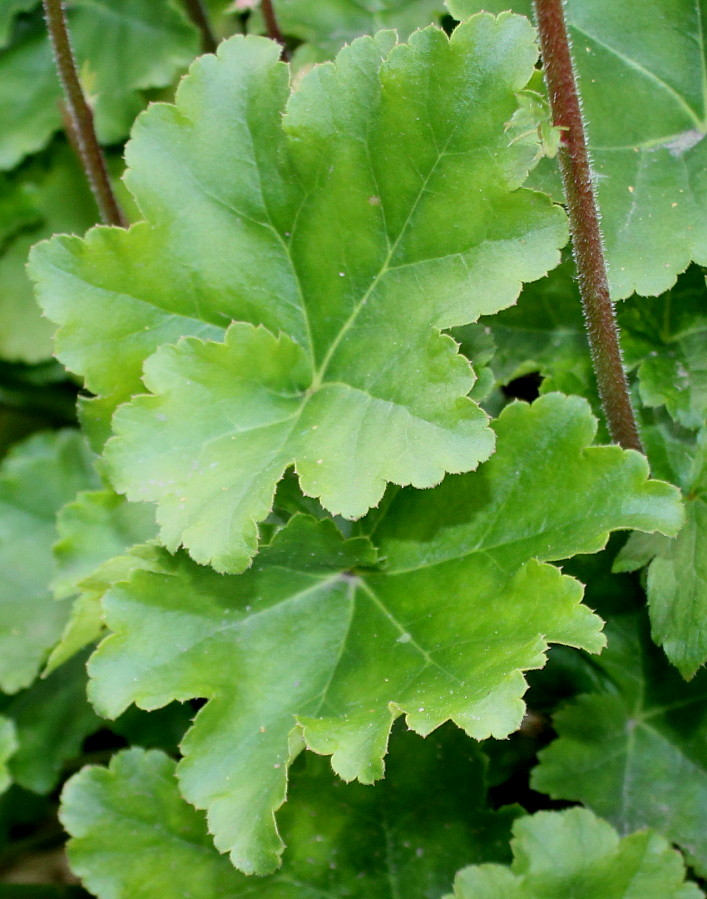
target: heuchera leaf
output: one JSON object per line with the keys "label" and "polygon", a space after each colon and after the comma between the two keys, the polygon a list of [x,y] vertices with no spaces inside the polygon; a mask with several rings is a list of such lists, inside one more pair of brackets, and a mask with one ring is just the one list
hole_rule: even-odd
{"label": "heuchera leaf", "polygon": [[[707,201],[707,140],[707,113],[704,80],[705,9],[693,0],[566,0],[565,7],[594,168],[612,296],[619,299],[634,293],[657,295],[669,288],[691,261],[707,264],[707,222],[703,212]],[[446,0],[452,14],[462,19],[483,9],[509,9],[530,15],[529,0]]]}
{"label": "heuchera leaf", "polygon": [[633,534],[616,559],[614,571],[632,571],[649,564],[646,585],[653,638],[661,645],[670,660],[686,678],[691,678],[707,660],[707,510],[707,426],[701,430],[695,442],[687,443],[658,427],[644,428],[644,438],[656,471],[681,487],[685,497],[686,522],[674,540],[654,534],[641,541],[638,534]]}
{"label": "heuchera leaf", "polygon": [[496,865],[482,865],[463,869],[456,878],[453,899],[563,899],[570,896],[593,899],[701,899],[704,895],[696,884],[685,882],[685,866],[680,856],[665,839],[650,831],[631,834],[621,839],[612,827],[585,809],[575,808],[560,812],[541,812],[515,821],[512,846],[515,857],[510,869]]}
{"label": "heuchera leaf", "polygon": [[[281,816],[288,850],[282,869],[270,877],[254,880],[239,873],[213,848],[203,817],[180,797],[174,777],[174,762],[159,753],[131,750],[114,757],[109,769],[86,768],[69,782],[62,797],[61,819],[72,835],[68,849],[72,867],[101,899],[151,899],[158,883],[161,899],[209,899],[245,895],[267,899],[320,899],[321,895],[368,899],[392,899],[396,896],[438,897],[448,886],[460,863],[475,858],[506,860],[511,822],[519,810],[490,811],[483,804],[483,769],[478,752],[463,735],[448,732],[423,741],[411,734],[399,734],[393,739],[388,778],[374,790],[360,785],[345,785],[334,779],[324,760],[311,756],[293,773],[292,800]],[[142,800],[148,794],[152,799],[147,807]],[[431,795],[430,782],[438,786]]]}
{"label": "heuchera leaf", "polygon": [[[177,5],[167,0],[152,0],[147,4],[141,0],[72,0],[68,15],[69,28],[84,88],[92,102],[98,136],[103,143],[115,143],[126,136],[136,115],[145,104],[141,92],[148,88],[167,86],[198,52],[198,35]],[[31,21],[24,22],[0,58],[0,120],[4,123],[0,139],[0,169],[11,169],[27,155],[43,148],[62,125],[59,103],[61,91],[44,21],[38,11]]]}
{"label": "heuchera leaf", "polygon": [[395,28],[401,40],[406,40],[411,32],[436,20],[444,10],[443,0],[279,0],[277,7],[278,22],[283,32],[306,43],[307,59],[322,59],[333,55],[344,45],[365,34],[372,34],[382,29]]}
{"label": "heuchera leaf", "polygon": [[0,688],[7,693],[13,693],[31,683],[49,650],[60,636],[68,614],[67,605],[53,602],[48,586],[53,574],[52,545],[56,538],[56,512],[81,489],[98,486],[90,455],[80,433],[68,431],[37,435],[18,445],[4,461],[0,473]]}
{"label": "heuchera leaf", "polygon": [[513,303],[523,281],[538,278],[555,264],[567,231],[563,212],[544,197],[520,188],[536,153],[536,138],[510,143],[503,127],[517,107],[516,93],[532,74],[537,52],[531,27],[520,17],[481,15],[456,31],[451,41],[436,27],[415,33],[409,45],[395,46],[392,32],[361,39],[342,51],[337,61],[310,71],[288,103],[288,74],[272,41],[236,38],[222,44],[218,56],[200,59],[180,88],[176,107],[155,106],[141,119],[128,152],[129,184],[150,223],[123,231],[98,229],[83,242],[59,239],[39,250],[34,267],[47,315],[63,324],[58,346],[62,359],[86,376],[88,387],[119,399],[140,388],[140,365],[154,348],[183,334],[222,338],[225,325],[235,317],[222,345],[193,339],[160,350],[145,365],[145,383],[155,396],[141,397],[119,411],[107,457],[115,486],[132,499],[158,501],[162,540],[173,550],[182,542],[196,560],[229,571],[244,569],[256,549],[257,525],[270,511],[275,486],[288,466],[295,465],[304,491],[338,514],[356,519],[380,500],[387,481],[428,488],[448,473],[472,469],[493,450],[486,417],[467,395],[474,381],[472,371],[452,340],[438,332]]}
{"label": "heuchera leaf", "polygon": [[54,545],[55,575],[51,585],[55,598],[62,599],[74,596],[71,614],[60,640],[53,649],[47,664],[46,673],[51,672],[85,646],[97,639],[103,627],[100,599],[111,584],[120,580],[141,562],[137,554],[126,559],[124,555],[127,550],[154,537],[156,532],[153,507],[143,504],[130,503],[110,490],[84,492],[61,509],[57,518],[58,541]]}
{"label": "heuchera leaf", "polygon": [[106,623],[115,633],[104,641],[90,663],[92,698],[101,714],[115,718],[131,701],[146,709],[194,697],[209,698],[183,743],[179,775],[185,797],[199,808],[207,808],[216,843],[242,870],[264,872],[274,868],[282,847],[272,816],[285,799],[287,765],[303,745],[332,757],[333,769],[345,779],[369,782],[381,777],[388,736],[393,720],[404,713],[409,728],[426,735],[450,718],[476,738],[504,737],[518,726],[523,714],[524,670],[542,666],[548,642],[561,642],[595,651],[603,647],[599,620],[580,604],[581,586],[543,561],[601,548],[611,529],[630,526],[675,531],[681,521],[676,488],[648,480],[644,457],[615,447],[589,447],[596,425],[584,401],[549,394],[530,407],[520,403],[507,408],[497,423],[498,452],[475,473],[449,479],[433,492],[403,491],[377,523],[375,535],[387,564],[383,570],[371,569],[377,558],[364,537],[343,542],[332,522],[295,516],[243,575],[226,577],[155,548],[155,565],[109,591],[104,600]]}
{"label": "heuchera leaf", "polygon": [[707,675],[703,672],[687,685],[667,663],[661,651],[650,641],[643,616],[632,614],[613,617],[607,626],[609,645],[595,664],[611,678],[605,690],[578,697],[554,715],[552,725],[560,736],[540,753],[540,765],[532,772],[532,787],[555,798],[581,801],[625,833],[649,826],[682,849],[691,865],[703,875],[707,870]]}
{"label": "heuchera leaf", "polygon": [[40,4],[41,0],[5,0],[0,8],[0,48],[4,48],[10,41],[12,34],[12,28],[16,16],[23,12],[27,12]]}
{"label": "heuchera leaf", "polygon": [[664,406],[676,422],[687,428],[699,428],[707,423],[707,296],[704,273],[696,266],[679,279],[675,287],[663,296],[655,299],[633,298],[618,308],[618,319],[622,334],[622,343],[627,367],[637,369],[641,402],[648,407]]}

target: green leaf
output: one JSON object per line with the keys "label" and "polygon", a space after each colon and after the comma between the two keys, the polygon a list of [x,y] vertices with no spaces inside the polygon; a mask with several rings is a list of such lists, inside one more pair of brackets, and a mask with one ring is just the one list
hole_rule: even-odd
{"label": "green leaf", "polygon": [[10,785],[12,780],[8,767],[8,761],[18,748],[18,742],[14,722],[10,719],[4,716],[0,716],[0,793],[5,792]]}
{"label": "green leaf", "polygon": [[312,70],[291,97],[282,129],[282,111],[288,96],[287,72],[272,41],[235,38],[196,64],[177,96],[177,107],[155,106],[141,120],[128,151],[129,185],[151,222],[128,231],[96,229],[85,242],[61,239],[39,249],[34,266],[47,315],[63,324],[57,351],[70,367],[85,374],[90,389],[120,399],[140,389],[140,365],[153,349],[185,333],[222,339],[225,322],[236,317],[222,345],[191,339],[161,350],[146,363],[146,381],[155,396],[139,398],[119,412],[109,458],[114,484],[131,498],[158,501],[162,540],[173,549],[183,542],[197,560],[227,571],[245,568],[256,548],[257,525],[269,512],[275,487],[287,468],[295,463],[304,492],[343,516],[357,518],[380,500],[387,481],[427,488],[448,472],[472,469],[493,450],[485,415],[466,395],[474,382],[472,372],[452,341],[438,332],[514,302],[522,281],[539,277],[555,264],[566,236],[564,214],[544,197],[519,188],[535,155],[536,137],[509,145],[504,125],[517,107],[516,93],[531,76],[537,53],[529,24],[518,18],[481,16],[457,30],[452,41],[434,27],[414,34],[410,44],[394,47],[391,33],[360,40],[340,54],[337,63]]}
{"label": "green leaf", "polygon": [[345,44],[362,35],[371,34],[383,29],[395,28],[401,40],[406,40],[415,29],[436,21],[444,10],[443,0],[278,0],[277,7],[278,22],[282,31],[310,45],[308,52],[315,51],[319,60],[332,56]]}
{"label": "green leaf", "polygon": [[128,549],[153,537],[156,530],[153,509],[147,505],[130,503],[110,490],[83,492],[60,510],[57,519],[58,541],[54,544],[55,576],[51,585],[56,599],[63,599],[74,596],[71,614],[60,640],[51,652],[45,672],[51,672],[85,646],[97,639],[103,627],[100,599],[109,587],[125,577],[140,561],[137,555],[126,558],[124,554]]}
{"label": "green leaf", "polygon": [[56,143],[46,157],[35,160],[5,181],[12,193],[24,195],[28,204],[25,220],[14,219],[16,224],[31,225],[8,242],[0,256],[0,358],[35,363],[50,358],[52,351],[51,338],[54,328],[40,313],[25,269],[30,248],[35,243],[55,233],[82,233],[96,222],[97,212],[84,175],[73,154],[66,145]]}
{"label": "green leaf", "polygon": [[[509,406],[497,423],[498,451],[477,473],[449,479],[433,492],[403,491],[389,506],[375,532],[388,566],[383,571],[367,570],[377,560],[365,538],[343,541],[332,523],[295,515],[244,575],[226,577],[155,548],[154,566],[110,590],[104,600],[106,622],[114,634],[104,641],[90,663],[92,699],[102,716],[115,717],[132,701],[145,710],[198,696],[210,699],[183,742],[179,774],[184,794],[196,807],[209,809],[209,826],[220,848],[244,871],[269,871],[277,862],[282,846],[271,816],[285,799],[287,766],[303,745],[331,757],[334,770],[344,778],[371,782],[381,776],[391,723],[404,713],[408,726],[424,736],[450,718],[475,738],[504,737],[518,726],[523,715],[524,670],[542,666],[548,642],[560,642],[596,651],[603,647],[599,620],[580,604],[581,586],[543,561],[601,548],[610,529],[635,526],[676,532],[681,517],[675,487],[648,480],[644,457],[615,447],[589,448],[595,425],[585,402],[552,394],[534,404]],[[449,621],[454,621],[454,640],[449,640]],[[224,753],[223,747],[236,745],[240,751]]]}
{"label": "green leaf", "polygon": [[[145,89],[169,85],[181,69],[186,67],[198,51],[198,34],[180,9],[169,0],[152,0],[147,4],[140,0],[72,0],[68,15],[68,23],[84,89],[92,102],[98,136],[103,143],[115,143],[126,136],[136,115],[144,105],[142,93]],[[62,124],[59,102],[62,95],[44,22],[39,13],[16,30],[14,42],[0,56],[0,118],[4,125],[0,139],[0,169],[11,169],[25,156],[43,148]]]}
{"label": "green leaf", "polygon": [[677,667],[685,678],[691,678],[707,660],[707,427],[703,428],[693,446],[671,435],[665,430],[655,427],[644,429],[644,437],[651,457],[660,454],[667,469],[666,476],[682,488],[685,498],[686,521],[678,535],[673,540],[655,534],[641,541],[635,533],[616,558],[615,571],[635,570],[649,563],[647,578],[647,590],[653,638],[662,646],[671,662]]}
{"label": "green leaf", "polygon": [[563,899],[571,895],[587,899],[700,899],[704,894],[694,883],[685,883],[685,866],[679,854],[661,837],[648,830],[621,838],[611,826],[584,809],[574,808],[559,812],[541,812],[515,822],[512,846],[515,857],[510,869],[495,865],[484,865],[466,868],[456,877],[454,894],[449,899]]}
{"label": "green leaf", "polygon": [[56,538],[55,516],[58,510],[80,490],[97,485],[90,455],[80,434],[75,431],[66,431],[36,435],[15,448],[0,467],[0,688],[7,693],[13,693],[31,683],[49,650],[60,636],[68,613],[66,605],[52,601],[49,585],[53,574],[52,545]]}
{"label": "green leaf", "polygon": [[40,4],[41,0],[4,0],[3,4],[0,8],[0,48],[4,48],[10,42],[15,18],[21,13],[30,11]]}
{"label": "green leaf", "polygon": [[531,786],[556,798],[581,801],[625,833],[650,826],[682,849],[691,865],[703,875],[707,870],[707,676],[704,672],[686,685],[650,640],[642,617],[631,614],[613,617],[607,626],[609,646],[596,663],[611,679],[606,691],[591,693],[570,702],[554,716],[553,725],[559,736],[551,745],[540,753],[540,763],[533,773]]}
{"label": "green leaf", "polygon": [[[483,768],[478,751],[462,735],[448,732],[423,741],[411,734],[398,734],[393,738],[388,779],[376,788],[336,783],[323,760],[312,756],[293,773],[292,801],[281,817],[288,850],[281,872],[256,881],[236,872],[212,846],[203,817],[178,795],[173,762],[160,753],[131,750],[115,756],[109,769],[86,768],[69,782],[63,794],[61,818],[72,836],[68,849],[72,867],[101,899],[145,899],[154,895],[155,882],[163,899],[212,899],[216,896],[251,896],[275,899],[318,899],[322,896],[346,896],[355,899],[393,899],[397,896],[440,897],[460,864],[472,858],[506,860],[510,823],[517,814],[515,810],[490,811],[484,804]],[[142,799],[147,794],[153,798],[147,807]],[[438,785],[432,796],[429,791],[430,782]]]}
{"label": "green leaf", "polygon": [[85,656],[79,656],[47,678],[38,681],[3,706],[3,713],[14,722],[18,744],[17,748],[8,765],[14,782],[35,793],[49,793],[57,784],[65,762],[77,755],[85,738],[101,727],[101,722],[86,700],[86,685]]}
{"label": "green leaf", "polygon": [[695,266],[679,279],[674,289],[656,299],[638,298],[630,300],[618,308],[618,319],[622,334],[622,342],[627,366],[638,370],[640,398],[644,406],[653,407],[664,405],[676,422],[687,428],[699,428],[707,422],[707,365],[705,350],[707,343],[707,296],[704,273]]}
{"label": "green leaf", "polygon": [[[707,180],[702,176],[707,166],[707,108],[704,76],[705,10],[701,0],[625,0],[619,4],[612,0],[566,0],[565,7],[593,164],[612,294],[617,300],[633,293],[657,295],[670,288],[691,261],[707,264],[707,224],[703,212],[707,199]],[[511,8],[516,12],[530,14],[528,0],[447,0],[451,13],[462,19],[483,9]]]}

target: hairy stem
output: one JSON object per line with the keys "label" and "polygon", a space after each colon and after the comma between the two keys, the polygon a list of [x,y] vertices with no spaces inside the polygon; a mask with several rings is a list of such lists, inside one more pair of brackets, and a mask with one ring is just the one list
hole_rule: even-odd
{"label": "hairy stem", "polygon": [[98,207],[101,219],[106,224],[127,226],[127,222],[116,200],[108,175],[105,160],[96,136],[93,121],[93,115],[82,91],[70,42],[62,0],[43,0],[44,12],[53,49],[58,73],[66,99],[65,109],[71,123],[69,131],[70,139],[76,144],[82,165]]}
{"label": "hairy stem", "polygon": [[569,218],[585,321],[600,398],[612,439],[624,448],[642,449],[623,366],[617,326],[610,297],[604,251],[583,122],[574,74],[569,41],[561,0],[534,0],[538,24],[545,77],[548,87],[554,124],[563,128],[563,139],[558,154]]}
{"label": "hairy stem", "polygon": [[183,0],[188,16],[199,31],[201,36],[201,48],[204,53],[212,53],[216,51],[217,45],[217,40],[212,29],[204,6],[202,0]]}
{"label": "hairy stem", "polygon": [[278,24],[272,0],[262,0],[261,8],[266,25],[268,36],[277,42],[281,45],[281,57],[284,61],[288,61],[290,57],[284,38]]}

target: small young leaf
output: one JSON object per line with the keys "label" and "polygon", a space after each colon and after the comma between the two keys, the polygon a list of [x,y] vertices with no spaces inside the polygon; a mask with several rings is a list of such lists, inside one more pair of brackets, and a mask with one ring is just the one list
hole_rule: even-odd
{"label": "small young leaf", "polygon": [[705,896],[695,883],[685,883],[685,866],[679,854],[661,837],[648,830],[621,838],[611,826],[585,809],[574,808],[559,812],[542,812],[515,821],[512,846],[515,858],[509,870],[493,864],[466,868],[458,874],[453,895],[445,899],[563,899],[573,896],[589,899],[698,899]]}

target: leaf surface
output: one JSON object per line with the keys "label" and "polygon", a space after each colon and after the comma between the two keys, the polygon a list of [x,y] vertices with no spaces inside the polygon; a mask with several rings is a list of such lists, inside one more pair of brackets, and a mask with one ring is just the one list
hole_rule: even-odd
{"label": "leaf surface", "polygon": [[6,693],[13,693],[31,683],[49,650],[61,634],[68,612],[66,605],[52,601],[49,585],[53,572],[52,545],[56,538],[55,516],[58,510],[80,490],[98,485],[90,455],[79,432],[67,431],[37,435],[17,446],[4,461],[0,473],[0,686]]}
{"label": "leaf surface", "polygon": [[[187,892],[194,899],[212,899],[216,895],[249,895],[271,899],[318,899],[323,895],[370,899],[391,899],[403,895],[438,897],[447,888],[460,859],[485,858],[505,860],[510,824],[517,811],[509,809],[493,812],[484,805],[483,770],[478,752],[462,735],[449,732],[423,741],[411,734],[399,734],[393,739],[388,779],[374,789],[335,781],[325,761],[311,756],[293,773],[293,801],[281,815],[288,849],[282,869],[272,876],[255,880],[238,873],[213,847],[202,815],[189,806],[178,793],[173,762],[160,753],[131,750],[115,757],[109,769],[86,768],[65,787],[61,817],[73,837],[68,846],[72,867],[101,899],[148,899],[156,881],[164,899],[180,899]],[[440,788],[431,796],[427,785],[433,781]],[[147,808],[141,800],[145,794],[154,798]]]}
{"label": "leaf surface", "polygon": [[644,429],[644,438],[656,470],[682,488],[685,498],[686,521],[678,535],[672,539],[656,535],[632,535],[615,560],[615,571],[631,571],[648,565],[647,590],[653,639],[662,646],[670,660],[686,678],[691,678],[707,660],[707,427],[703,428],[695,441],[687,442],[673,435],[667,429],[654,427]]}
{"label": "leaf surface", "polygon": [[[95,204],[87,185],[85,176],[69,148],[57,142],[45,158],[36,159],[18,173],[7,176],[5,197],[23,196],[26,204],[24,220],[13,217],[15,225],[20,224],[24,227],[3,246],[0,226],[0,356],[6,360],[36,363],[51,357],[53,325],[41,316],[26,269],[29,251],[33,244],[55,233],[81,233],[96,223],[97,215]],[[0,183],[0,198],[4,189]]]}
{"label": "leaf surface", "polygon": [[9,769],[14,782],[36,793],[49,793],[57,784],[65,762],[76,757],[85,738],[100,728],[101,721],[86,700],[85,654],[77,657],[47,678],[39,680],[3,705],[3,713],[14,722],[17,741],[17,748],[9,762]]}
{"label": "leaf surface", "polygon": [[664,405],[675,421],[686,428],[698,429],[707,423],[707,294],[704,273],[695,266],[681,277],[674,288],[659,298],[633,298],[618,308],[618,317],[627,368],[637,368],[640,397],[643,404],[652,408]]}
{"label": "leaf surface", "polygon": [[[188,65],[198,50],[197,33],[182,12],[168,0],[152,0],[147,5],[141,0],[73,0],[68,13],[68,24],[84,90],[93,104],[97,134],[102,143],[115,143],[126,136],[136,115],[144,105],[143,89],[168,86],[180,70]],[[58,103],[62,95],[43,18],[38,12],[15,31],[14,39],[0,57],[0,119],[4,123],[0,141],[0,169],[11,169],[27,155],[42,149],[63,125]]]}
{"label": "leaf surface", "polygon": [[110,585],[122,579],[141,562],[139,554],[124,557],[127,550],[152,538],[156,531],[153,508],[142,504],[130,503],[110,490],[83,492],[60,510],[57,519],[58,541],[54,544],[55,574],[51,586],[56,599],[74,597],[70,616],[60,640],[53,649],[47,664],[46,673],[51,672],[81,649],[98,638],[103,627],[100,600]]}
{"label": "leaf surface", "polygon": [[680,856],[665,839],[650,831],[635,833],[621,838],[611,826],[585,809],[574,808],[559,812],[540,812],[515,822],[512,846],[515,857],[510,869],[496,865],[483,865],[466,868],[456,877],[454,894],[449,899],[559,899],[570,896],[594,899],[699,899],[704,895],[695,883],[685,883],[685,866]]}
{"label": "leaf surface", "polygon": [[12,780],[8,767],[8,760],[14,753],[18,746],[17,737],[14,722],[10,719],[4,716],[0,716],[0,793],[3,793],[10,785]]}
{"label": "leaf surface", "polygon": [[[415,33],[409,45],[394,46],[391,32],[359,41],[342,51],[336,64],[313,69],[288,101],[287,69],[277,61],[277,46],[261,39],[234,38],[197,63],[179,91],[176,107],[156,106],[141,119],[128,152],[129,184],[149,222],[127,231],[97,229],[83,242],[60,239],[39,250],[35,267],[48,316],[62,323],[58,353],[73,369],[85,373],[89,389],[121,399],[140,388],[141,364],[153,349],[184,334],[222,340],[228,320],[235,319],[221,344],[192,339],[162,349],[145,364],[145,382],[155,396],[138,398],[119,412],[108,458],[114,484],[131,498],[158,501],[162,540],[172,549],[184,542],[196,560],[230,571],[245,568],[256,548],[257,524],[270,511],[275,485],[294,463],[305,493],[319,498],[330,511],[356,519],[381,499],[386,482],[431,487],[448,471],[472,470],[493,448],[485,416],[467,395],[474,381],[472,372],[452,341],[438,332],[513,303],[522,281],[537,278],[555,264],[566,236],[564,214],[544,197],[520,188],[535,155],[535,138],[510,144],[504,126],[517,107],[516,93],[532,74],[537,52],[531,27],[521,18],[481,16],[457,30],[451,41],[436,27]],[[111,326],[99,313],[109,305]],[[96,353],[96,339],[111,352]]]}
{"label": "leaf surface", "polygon": [[[287,765],[303,745],[331,757],[334,770],[344,778],[370,782],[380,777],[392,721],[404,713],[409,728],[426,735],[450,718],[474,737],[505,736],[517,727],[523,715],[524,670],[542,666],[548,642],[562,642],[596,651],[603,645],[599,620],[580,604],[581,586],[544,561],[601,548],[611,529],[630,526],[675,531],[681,522],[676,489],[647,479],[645,459],[615,447],[589,448],[595,425],[584,401],[550,394],[530,407],[516,403],[498,420],[499,450],[478,472],[453,478],[432,492],[403,491],[377,525],[375,538],[387,563],[379,572],[371,545],[362,537],[343,542],[332,523],[296,515],[243,575],[226,577],[156,549],[153,568],[112,589],[104,599],[105,620],[114,634],[104,641],[90,664],[92,698],[100,713],[113,718],[132,702],[146,709],[194,697],[209,698],[183,743],[179,774],[184,794],[197,807],[209,809],[209,825],[218,845],[244,871],[271,871],[282,849],[272,815],[285,799]],[[572,491],[557,483],[559,461],[565,469]]]}
{"label": "leaf surface", "polygon": [[[565,5],[596,182],[612,297],[619,299],[634,293],[657,295],[670,288],[691,261],[707,263],[707,224],[703,211],[707,202],[707,86],[704,78],[707,10],[704,0],[591,0],[569,0]],[[462,19],[483,9],[509,9],[530,15],[528,0],[486,0],[446,0],[452,14]]]}
{"label": "leaf surface", "polygon": [[611,678],[605,690],[580,696],[555,714],[552,725],[560,736],[540,754],[540,763],[532,774],[532,787],[557,798],[581,801],[625,833],[649,826],[682,849],[691,865],[700,873],[707,871],[707,676],[703,672],[686,685],[650,640],[643,620],[631,614],[614,617],[607,626],[609,646],[595,664]]}

